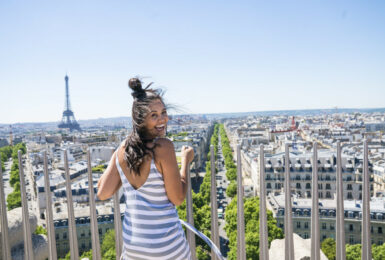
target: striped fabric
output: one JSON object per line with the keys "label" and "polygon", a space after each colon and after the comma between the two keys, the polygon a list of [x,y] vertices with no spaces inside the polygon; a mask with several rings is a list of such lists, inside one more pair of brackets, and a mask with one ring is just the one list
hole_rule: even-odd
{"label": "striped fabric", "polygon": [[133,188],[125,176],[118,161],[118,156],[116,156],[116,165],[122,181],[123,190],[126,200],[126,206],[123,223],[123,251],[120,260],[143,259],[191,259],[190,249],[181,226],[175,205],[171,203],[166,194],[163,177],[158,171],[153,160],[151,162],[151,166],[149,175],[145,183],[138,189]]}

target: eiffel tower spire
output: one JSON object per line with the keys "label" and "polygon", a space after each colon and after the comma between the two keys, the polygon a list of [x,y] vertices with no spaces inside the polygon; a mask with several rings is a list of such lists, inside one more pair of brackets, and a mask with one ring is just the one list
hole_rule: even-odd
{"label": "eiffel tower spire", "polygon": [[65,77],[66,93],[66,95],[65,110],[64,110],[61,123],[57,126],[60,128],[69,128],[70,131],[76,130],[81,131],[80,127],[75,118],[74,115],[73,111],[71,109],[70,104],[69,93],[68,80],[69,78],[67,74]]}

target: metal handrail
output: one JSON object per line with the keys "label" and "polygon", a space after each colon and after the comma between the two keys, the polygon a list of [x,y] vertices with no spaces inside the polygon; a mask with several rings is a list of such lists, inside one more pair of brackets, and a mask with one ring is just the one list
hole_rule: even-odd
{"label": "metal handrail", "polygon": [[[371,259],[370,212],[370,189],[368,159],[368,149],[367,140],[363,141],[364,154],[363,177],[363,189],[362,232],[362,259]],[[337,142],[337,167],[336,190],[337,194],[336,217],[336,248],[337,250],[336,259],[345,259],[344,207],[343,202],[342,170],[341,163],[341,151],[340,142]],[[20,150],[18,153],[21,192],[22,198],[25,254],[28,259],[32,259],[32,251],[31,234],[29,226],[29,218],[27,200],[25,195],[25,180],[23,162]],[[194,260],[195,251],[195,235],[199,236],[209,245],[215,255],[219,259],[224,259],[217,245],[202,233],[194,228],[193,224],[180,220],[181,224],[185,226],[187,229],[191,252]],[[67,192],[68,210],[69,215],[68,219],[69,235],[72,255],[71,253],[71,259],[78,259],[78,253],[75,219],[73,212],[73,206],[71,192]],[[319,228],[320,214],[318,210],[312,210],[312,232],[311,236],[312,252],[314,259],[318,259],[319,247],[319,231],[317,225]],[[8,225],[5,202],[2,174],[0,168],[0,204],[2,237],[8,232]],[[47,207],[47,223],[50,254],[49,259],[57,260],[57,256],[52,252],[56,250],[56,246],[51,225],[53,222],[52,215]],[[292,213],[285,216],[285,227],[289,228],[285,236],[290,241],[285,246],[287,252],[294,252],[292,236],[292,228],[293,222],[288,220],[292,217]],[[268,260],[267,243],[268,235],[266,231],[261,230],[260,247],[260,259]],[[263,146],[260,147],[260,191],[265,191],[266,179],[266,173],[264,170],[264,157]],[[287,204],[284,209],[291,209],[291,195],[288,188],[290,187],[290,178],[288,178],[289,169],[289,165],[285,163],[285,185],[287,190],[285,194]],[[243,193],[241,168],[240,153],[240,146],[237,146],[237,157],[238,195]],[[50,207],[49,177],[46,156],[46,152],[44,155],[45,162],[44,169],[47,206]],[[239,259],[243,258],[245,254],[245,245],[244,232],[238,232],[238,241],[241,241],[238,247]],[[193,222],[192,199],[191,183],[188,188],[188,196],[187,203],[190,210],[187,211],[187,219]],[[317,167],[313,167],[313,176],[312,180],[313,184],[313,209],[317,207],[318,201],[316,194],[317,185],[314,185],[318,180],[314,176],[317,172]],[[71,189],[67,153],[64,149],[64,160],[66,183],[67,189]],[[2,239],[2,246],[3,250],[2,255],[4,259],[10,259],[9,252],[9,239]],[[238,229],[244,229],[243,207],[239,207],[237,216],[243,216],[238,219],[243,227],[238,226]],[[119,200],[118,196],[114,196],[115,216],[120,210]],[[260,220],[265,223],[267,216],[266,208],[260,211]],[[99,232],[94,228],[92,234],[96,249],[99,242],[95,235]],[[317,152],[317,146],[315,143],[313,151],[313,159],[316,164]],[[285,148],[286,163],[289,162],[288,144]],[[243,205],[243,196],[239,195],[238,202],[238,206]],[[97,214],[93,215],[91,211],[90,213],[97,226]],[[118,221],[115,221],[115,230],[121,230]],[[291,254],[286,254],[286,258],[291,258]],[[260,200],[265,197],[260,193]],[[216,196],[212,191],[211,196]],[[91,157],[88,153],[88,161]],[[264,203],[260,202],[262,208]],[[93,206],[92,211],[96,210]]]}
{"label": "metal handrail", "polygon": [[217,246],[205,235],[190,224],[180,219],[179,218],[180,223],[185,226],[188,230],[192,232],[196,235],[200,237],[212,250],[215,254],[218,259],[223,260],[224,260],[224,258]]}

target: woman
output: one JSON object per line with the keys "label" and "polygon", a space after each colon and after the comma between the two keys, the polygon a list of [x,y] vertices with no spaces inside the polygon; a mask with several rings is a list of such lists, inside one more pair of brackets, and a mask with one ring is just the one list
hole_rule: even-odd
{"label": "woman", "polygon": [[187,188],[187,170],[194,157],[194,153],[192,147],[183,147],[181,154],[181,172],[179,172],[174,147],[171,141],[165,138],[168,119],[166,108],[160,91],[148,88],[151,84],[144,89],[139,79],[134,78],[129,80],[129,86],[133,91],[134,102],[132,108],[132,117],[133,129],[131,133],[115,152],[112,157],[108,167],[99,180],[97,197],[102,200],[109,198],[123,185],[123,189],[126,200],[126,208],[123,223],[123,251],[120,259],[190,259],[190,249],[181,226],[175,205],[180,205],[185,199]]}

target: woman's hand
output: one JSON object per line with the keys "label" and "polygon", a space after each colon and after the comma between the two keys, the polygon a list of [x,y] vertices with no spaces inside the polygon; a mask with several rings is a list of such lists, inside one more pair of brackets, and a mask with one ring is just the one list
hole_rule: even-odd
{"label": "woman's hand", "polygon": [[181,156],[182,162],[189,164],[193,161],[194,157],[194,151],[192,147],[188,146],[182,146],[181,152]]}

